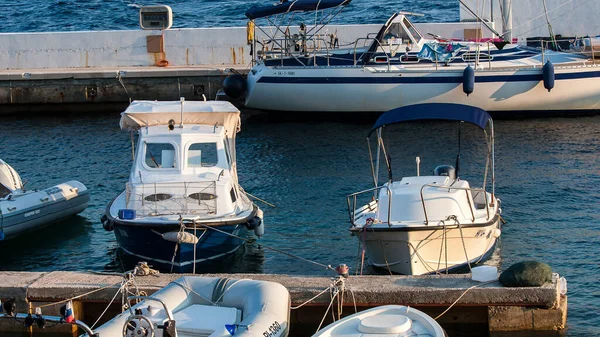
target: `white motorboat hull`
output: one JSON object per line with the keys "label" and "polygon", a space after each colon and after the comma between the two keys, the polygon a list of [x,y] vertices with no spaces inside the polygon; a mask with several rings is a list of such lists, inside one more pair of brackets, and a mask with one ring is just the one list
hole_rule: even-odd
{"label": "white motorboat hull", "polygon": [[[133,312],[137,311],[137,317],[144,316],[149,320],[144,322],[134,319],[139,326],[152,322],[154,329],[154,336],[159,337],[168,336],[162,327],[170,315],[175,321],[176,333],[178,337],[197,336],[224,337],[233,335],[227,331],[227,326],[236,328],[235,336],[246,337],[260,337],[264,336],[283,337],[288,336],[289,328],[290,296],[286,288],[277,283],[244,279],[239,280],[210,277],[183,277],[176,280],[133,307],[131,312],[126,310],[94,331],[103,337],[122,337],[125,325]],[[127,330],[132,336],[136,336],[136,330]],[[167,307],[167,314],[161,302]]]}
{"label": "white motorboat hull", "polygon": [[404,106],[422,103],[455,103],[475,106],[488,111],[525,111],[600,110],[600,67],[595,65],[555,67],[555,87],[549,92],[544,87],[541,67],[524,68],[482,69],[475,71],[475,84],[473,93],[468,96],[463,92],[463,68],[446,69],[440,66],[439,70],[422,68],[412,69],[396,66],[362,67],[292,67],[278,68],[261,65],[254,68],[248,77],[247,107],[268,110],[288,111],[355,112],[381,112]]}
{"label": "white motorboat hull", "polygon": [[337,336],[350,337],[402,336],[421,336],[444,337],[445,333],[441,326],[432,318],[426,314],[416,309],[410,307],[395,305],[388,305],[374,308],[359,312],[333,323],[316,333],[313,337],[333,337]]}
{"label": "white motorboat hull", "polygon": [[444,235],[444,227],[437,225],[423,226],[412,228],[396,228],[379,225],[372,227],[368,227],[363,232],[356,229],[351,229],[356,235],[359,241],[363,243],[367,253],[368,261],[371,265],[394,273],[408,275],[422,275],[436,273],[455,272],[465,268],[468,272],[468,265],[473,266],[488,259],[493,252],[500,232],[499,227],[499,217],[486,224],[467,224],[460,227],[448,224]]}
{"label": "white motorboat hull", "polygon": [[41,228],[79,213],[86,209],[90,199],[89,192],[83,184],[77,181],[71,181],[38,191],[15,191],[9,196],[0,201],[1,212],[0,213],[1,235],[3,239],[10,239],[27,232]]}

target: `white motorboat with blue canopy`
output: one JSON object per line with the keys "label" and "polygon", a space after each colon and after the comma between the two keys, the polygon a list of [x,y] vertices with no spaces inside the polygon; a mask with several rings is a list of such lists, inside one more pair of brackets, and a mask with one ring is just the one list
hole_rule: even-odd
{"label": "white motorboat with blue canopy", "polygon": [[11,239],[27,232],[38,229],[80,213],[87,208],[90,198],[89,192],[85,185],[78,181],[69,181],[41,190],[26,190],[18,173],[8,164],[0,159],[0,241]]}
{"label": "white motorboat with blue canopy", "polygon": [[120,124],[122,129],[138,133],[138,140],[133,163],[126,189],[110,202],[102,219],[105,230],[114,230],[119,247],[128,255],[139,261],[145,261],[161,270],[175,272],[195,272],[197,265],[219,260],[230,256],[243,246],[244,240],[238,235],[246,229],[253,229],[258,236],[263,235],[262,212],[248,197],[238,183],[235,147],[236,134],[240,129],[240,112],[228,102],[208,101],[182,101],[135,101],[122,113]]}
{"label": "white motorboat with blue canopy", "polygon": [[[518,45],[499,40],[477,41],[456,41],[432,34],[422,34],[408,18],[415,13],[402,12],[394,13],[376,34],[370,34],[340,47],[336,34],[325,34],[327,24],[351,1],[337,0],[295,0],[275,6],[252,7],[246,12],[254,54],[254,65],[246,79],[233,74],[224,81],[225,94],[235,98],[245,94],[246,107],[275,111],[330,112],[383,112],[399,107],[423,103],[452,103],[476,106],[487,111],[525,112],[554,111],[592,111],[600,109],[600,66],[593,60],[593,56],[552,50],[542,43],[542,49]],[[306,11],[313,11],[304,17],[310,26],[298,22]],[[260,28],[258,20],[266,20],[267,28]]]}
{"label": "white motorboat with blue canopy", "polygon": [[[350,232],[357,237],[370,264],[390,272],[409,275],[419,275],[464,270],[489,258],[494,250],[500,233],[500,204],[495,195],[494,148],[493,122],[488,113],[476,107],[454,104],[437,104],[433,103],[403,107],[386,112],[379,117],[368,136],[376,135],[378,145],[375,155],[370,151],[371,165],[374,187],[366,190],[351,194],[347,198],[351,225]],[[384,141],[383,131],[392,124],[426,120],[442,120],[459,122],[458,151],[455,167],[448,165],[437,166],[431,175],[420,175],[418,167],[416,176],[406,176],[394,181],[391,165]],[[482,187],[472,187],[470,183],[459,176],[460,142],[460,126],[462,122],[473,124],[484,131],[487,153]],[[379,184],[379,158],[386,164],[388,176],[384,184]],[[373,196],[373,200],[362,206],[357,205],[359,198]],[[492,191],[486,190],[488,183]]]}

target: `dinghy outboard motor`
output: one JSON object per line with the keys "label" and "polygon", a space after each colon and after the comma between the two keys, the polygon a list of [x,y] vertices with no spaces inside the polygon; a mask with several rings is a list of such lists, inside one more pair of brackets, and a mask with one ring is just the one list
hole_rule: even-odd
{"label": "dinghy outboard motor", "polygon": [[246,92],[247,88],[247,84],[245,78],[239,74],[230,74],[223,82],[223,90],[227,96],[235,99],[240,97]]}
{"label": "dinghy outboard motor", "polygon": [[437,166],[434,170],[434,175],[437,176],[447,176],[452,180],[456,180],[456,171],[454,167],[450,165],[439,165],[441,166]]}

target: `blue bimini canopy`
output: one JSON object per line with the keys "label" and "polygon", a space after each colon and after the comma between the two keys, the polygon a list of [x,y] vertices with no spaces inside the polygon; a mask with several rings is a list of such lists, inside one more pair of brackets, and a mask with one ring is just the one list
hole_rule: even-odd
{"label": "blue bimini canopy", "polygon": [[278,14],[299,11],[313,11],[326,9],[346,5],[352,0],[297,0],[289,1],[285,0],[278,4],[271,6],[253,6],[245,12],[246,17],[251,20]]}
{"label": "blue bimini canopy", "polygon": [[484,129],[491,118],[487,112],[479,108],[471,106],[459,104],[441,103],[425,103],[423,104],[411,105],[398,108],[383,113],[378,119],[369,133],[370,134],[377,129],[387,125],[411,121],[426,120],[441,120],[462,121],[470,123]]}

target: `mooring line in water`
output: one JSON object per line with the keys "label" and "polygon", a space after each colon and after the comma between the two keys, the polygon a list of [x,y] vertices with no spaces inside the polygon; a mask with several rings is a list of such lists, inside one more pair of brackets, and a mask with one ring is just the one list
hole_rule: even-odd
{"label": "mooring line in water", "polygon": [[[294,258],[310,263],[314,264],[337,273],[336,269],[331,266],[332,265],[327,265],[314,261],[292,254],[278,249],[261,244],[261,246],[265,248],[285,255]],[[244,241],[248,243],[253,243],[252,241],[246,238],[241,237],[232,233],[227,232],[208,225],[194,221],[191,222],[195,225],[198,225],[215,231],[224,234]]]}
{"label": "mooring line in water", "polygon": [[256,200],[260,201],[271,207],[276,208],[276,206],[275,205],[268,202],[262,199],[255,196],[244,190],[243,191],[244,193],[250,197],[255,199]]}

